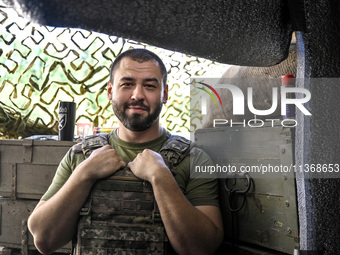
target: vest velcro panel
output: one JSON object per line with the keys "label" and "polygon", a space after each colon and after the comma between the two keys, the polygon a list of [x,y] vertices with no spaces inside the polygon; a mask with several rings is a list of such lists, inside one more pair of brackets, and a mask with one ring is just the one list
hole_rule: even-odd
{"label": "vest velcro panel", "polygon": [[128,168],[124,168],[112,176],[104,180],[98,181],[93,187],[89,196],[80,213],[81,217],[78,226],[76,253],[78,255],[94,255],[98,254],[102,255],[123,254],[166,254],[168,244],[168,240],[154,197],[151,184],[143,181],[133,176]]}
{"label": "vest velcro panel", "polygon": [[[139,254],[144,255],[155,254],[172,254],[174,253],[167,237],[153,193],[151,184],[138,178],[127,167],[118,171],[112,176],[106,179],[97,181],[93,187],[87,200],[80,212],[81,217],[78,226],[76,245],[74,250],[76,255],[88,255]],[[190,152],[191,142],[188,140],[179,136],[172,135],[163,145],[159,152],[172,173],[176,175],[176,167]],[[92,151],[108,144],[108,135],[100,133],[85,138],[82,143],[76,144],[73,148],[74,153],[83,153],[86,158],[89,157]]]}

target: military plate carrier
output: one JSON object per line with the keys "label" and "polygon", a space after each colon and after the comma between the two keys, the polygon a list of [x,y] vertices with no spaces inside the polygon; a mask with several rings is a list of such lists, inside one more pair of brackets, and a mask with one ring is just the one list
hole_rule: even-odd
{"label": "military plate carrier", "polygon": [[[151,184],[136,177],[132,173],[127,167],[118,171],[107,179],[98,181],[93,187],[87,200],[80,212],[80,220],[78,226],[77,236],[74,247],[73,254],[80,255],[92,255],[99,254],[103,255],[124,254],[171,254],[171,246],[167,237],[153,193]],[[175,174],[175,167],[187,156],[190,151],[190,141],[184,138],[172,135],[161,148],[160,153],[163,157],[170,170]],[[74,153],[83,153],[87,158],[93,150],[108,144],[107,139],[107,134],[102,133],[87,137],[81,144],[74,145]]]}

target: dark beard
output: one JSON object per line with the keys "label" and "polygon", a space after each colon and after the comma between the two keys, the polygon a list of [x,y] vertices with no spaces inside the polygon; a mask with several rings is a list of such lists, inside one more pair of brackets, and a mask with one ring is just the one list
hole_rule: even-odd
{"label": "dark beard", "polygon": [[[144,105],[142,101],[134,101],[133,103],[129,104],[124,104],[124,106],[123,111],[120,110],[120,106],[116,101],[112,100],[112,107],[114,112],[116,116],[123,125],[128,129],[132,131],[143,131],[149,128],[155,121],[159,116],[161,112],[162,108],[162,104],[158,103],[154,111],[150,113],[150,109],[148,106]],[[126,111],[129,107],[130,106],[139,106],[144,108],[148,113],[149,114],[145,117],[137,113],[133,114],[130,118],[126,113]]]}

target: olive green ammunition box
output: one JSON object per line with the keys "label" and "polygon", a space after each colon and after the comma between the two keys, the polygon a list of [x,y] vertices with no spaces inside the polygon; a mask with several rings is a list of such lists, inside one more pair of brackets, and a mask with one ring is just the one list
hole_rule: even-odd
{"label": "olive green ammunition box", "polygon": [[100,254],[104,255],[119,254],[166,254],[168,241],[153,194],[151,184],[134,177],[130,170],[126,168],[119,171],[113,176],[107,179],[98,181],[92,189],[87,201],[82,209],[80,213],[81,217],[78,228],[76,251],[76,255],[91,255]]}
{"label": "olive green ammunition box", "polygon": [[43,141],[27,139],[21,140],[0,140],[0,169],[1,173],[0,184],[0,196],[7,197],[14,199],[40,199],[50,185],[60,161],[73,144],[73,142],[55,141]]}
{"label": "olive green ammunition box", "polygon": [[220,203],[223,216],[225,233],[225,241],[234,247],[239,244],[253,246],[264,247],[274,250],[272,254],[276,251],[292,254],[299,243],[298,223],[295,179],[293,149],[294,128],[266,125],[260,128],[239,126],[201,129],[195,132],[196,143],[205,150],[212,158],[215,164],[221,167],[232,167],[238,171],[248,169],[253,166],[253,170],[258,169],[266,170],[263,166],[276,166],[276,171],[283,165],[286,169],[270,174],[268,167],[266,172],[254,173],[250,172],[247,174],[243,173],[233,174],[234,173],[220,175]]}
{"label": "olive green ammunition box", "polygon": [[[59,163],[62,158],[74,143],[72,142],[50,141],[44,141],[25,139],[23,140],[0,140],[0,237],[0,246],[4,247],[10,254],[16,249],[20,249],[20,253],[24,255],[33,253],[39,254],[33,243],[33,238],[27,228],[27,220],[41,197],[46,191],[51,183]],[[63,248],[57,251],[61,253],[71,253],[71,242]]]}
{"label": "olive green ammunition box", "polygon": [[24,246],[30,249],[35,249],[33,242],[33,239],[27,228],[27,220],[30,213],[32,212],[38,201],[30,200],[13,200],[6,198],[1,198],[0,201],[1,230],[0,235],[0,245],[9,248],[13,248],[20,249]]}
{"label": "olive green ammunition box", "polygon": [[[27,225],[27,220],[29,216],[32,212],[38,202],[37,200],[32,200],[22,199],[12,200],[9,198],[0,198],[0,245],[8,250],[19,249],[21,254],[25,255],[33,253],[34,254],[39,254],[34,245],[32,236],[28,230]],[[70,253],[71,249],[71,243],[70,243],[56,252],[60,253]]]}

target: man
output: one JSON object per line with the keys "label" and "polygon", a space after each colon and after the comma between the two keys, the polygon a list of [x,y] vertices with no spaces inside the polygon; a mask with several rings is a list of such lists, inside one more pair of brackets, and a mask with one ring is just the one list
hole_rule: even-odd
{"label": "man", "polygon": [[[189,157],[183,160],[176,169],[178,174],[174,177],[166,165],[161,155],[157,153],[170,134],[160,126],[159,120],[162,104],[166,103],[168,97],[167,74],[163,62],[153,53],[143,49],[132,49],[123,53],[116,58],[112,66],[107,91],[108,99],[112,101],[112,107],[119,121],[119,128],[111,133],[108,140],[111,146],[107,145],[94,151],[86,160],[82,154],[76,154],[70,150],[60,164],[52,184],[35,209],[29,219],[28,224],[38,250],[43,253],[50,253],[61,247],[70,241],[76,233],[79,212],[95,182],[111,175],[127,165],[136,177],[150,182],[152,186],[154,195],[157,202],[163,223],[171,245],[178,254],[212,254],[222,241],[223,231],[221,216],[218,205],[216,180],[206,179],[190,179]],[[210,159],[201,150],[197,150],[198,157],[202,157],[201,162],[211,164]]]}

